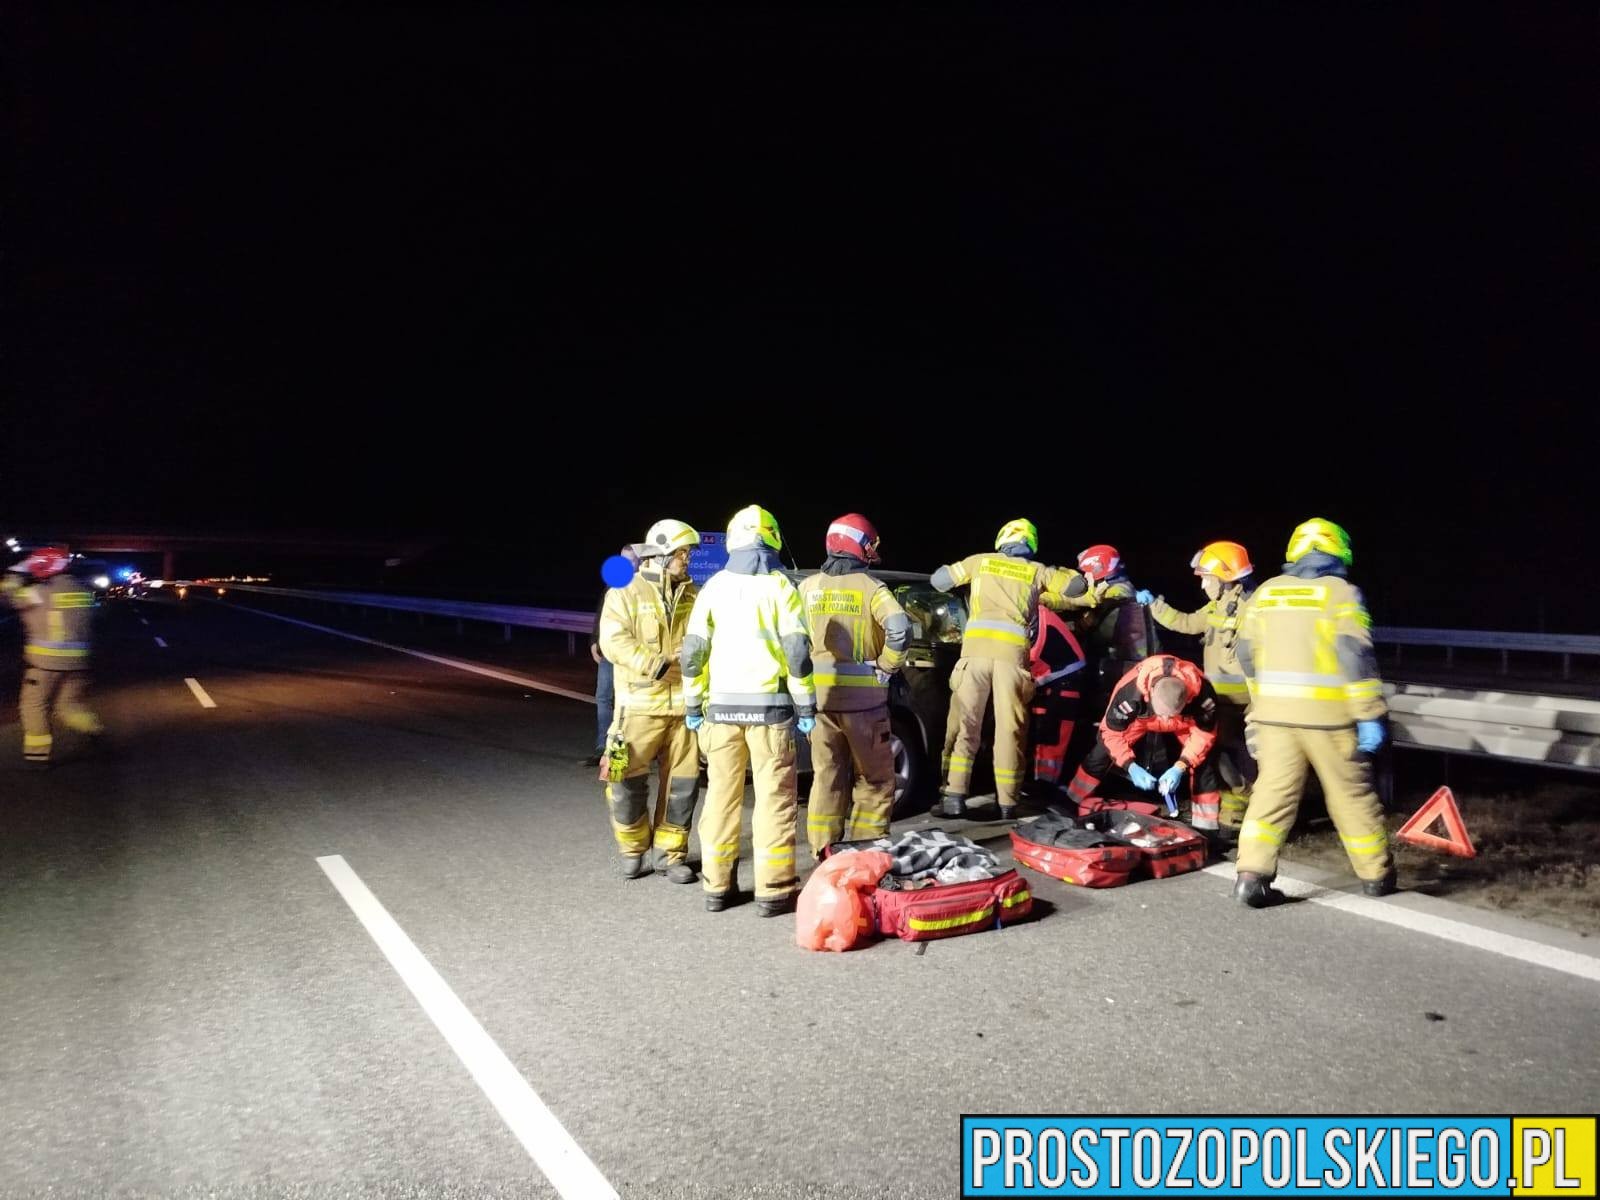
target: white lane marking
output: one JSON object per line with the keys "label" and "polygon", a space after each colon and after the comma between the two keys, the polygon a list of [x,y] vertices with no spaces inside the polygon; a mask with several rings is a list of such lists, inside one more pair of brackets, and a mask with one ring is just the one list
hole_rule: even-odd
{"label": "white lane marking", "polygon": [[455,669],[592,704],[596,702],[594,696],[475,663],[432,654],[356,635],[340,630],[233,603],[229,608],[234,611],[248,612],[373,646],[404,654]]}
{"label": "white lane marking", "polygon": [[410,991],[563,1200],[618,1200],[618,1194],[397,923],[340,854],[315,859]]}
{"label": "white lane marking", "polygon": [[[1288,895],[1416,932],[1423,933],[1523,962],[1545,967],[1592,981],[1600,982],[1600,959],[1456,920],[1368,897],[1333,891],[1313,883],[1279,874],[1275,886]],[[1206,873],[1232,880],[1236,869],[1231,863],[1204,867]]]}
{"label": "white lane marking", "polygon": [[163,638],[157,635],[154,639],[158,647],[163,648],[167,648],[167,644]]}
{"label": "white lane marking", "polygon": [[189,677],[184,680],[203,708],[213,708],[217,707],[216,703],[205,691],[196,678]]}

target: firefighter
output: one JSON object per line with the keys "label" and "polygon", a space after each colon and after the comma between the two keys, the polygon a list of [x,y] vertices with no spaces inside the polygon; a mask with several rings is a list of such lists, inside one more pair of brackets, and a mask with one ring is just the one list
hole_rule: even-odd
{"label": "firefighter", "polygon": [[[665,519],[652,524],[643,543],[634,547],[640,567],[628,586],[607,591],[597,632],[604,657],[613,667],[617,695],[610,738],[620,736],[625,763],[621,779],[613,778],[605,787],[613,830],[622,858],[622,875],[630,880],[651,873],[645,857],[653,844],[658,860],[656,867],[673,883],[692,883],[696,875],[687,862],[688,836],[698,791],[699,759],[696,738],[685,725],[685,697],[679,657],[697,589],[688,576],[688,555],[700,541],[698,532],[680,520]],[[657,798],[652,807],[649,794],[651,765],[658,769]]]}
{"label": "firefighter", "polygon": [[1143,608],[1137,603],[1136,590],[1130,581],[1118,549],[1105,543],[1087,547],[1077,556],[1078,569],[1097,590],[1098,603],[1093,612],[1084,614],[1079,620],[1085,651],[1094,664],[1097,698],[1102,702],[1107,700],[1114,686],[1128,672],[1156,650]]}
{"label": "firefighter", "polygon": [[87,685],[92,636],[93,593],[66,571],[71,559],[65,548],[50,546],[37,549],[10,570],[3,585],[7,597],[20,614],[24,630],[24,671],[19,702],[25,763],[38,769],[50,766],[53,742],[51,719],[52,710],[67,728],[92,736],[103,734],[102,721],[81,702]]}
{"label": "firefighter", "polygon": [[849,513],[831,522],[825,538],[826,558],[820,572],[804,579],[798,587],[805,607],[813,656],[817,720],[810,738],[813,778],[808,806],[807,837],[812,853],[820,858],[825,847],[841,837],[854,840],[882,837],[889,832],[895,787],[888,695],[889,682],[904,662],[911,635],[910,621],[888,587],[865,570],[880,561],[879,536],[873,524],[860,514]]}
{"label": "firefighter", "polygon": [[1029,717],[1027,706],[1035,688],[1029,662],[1039,604],[1058,611],[1093,606],[1099,597],[1079,573],[1034,562],[1039,537],[1033,522],[1019,518],[1004,525],[995,539],[996,553],[980,553],[937,569],[930,582],[941,592],[967,585],[969,614],[963,635],[961,655],[951,675],[952,713],[949,732],[954,732],[943,790],[942,814],[949,818],[964,816],[974,757],[979,749],[986,707],[993,696],[995,723],[993,760],[1000,820],[1015,819]]}
{"label": "firefighter", "polygon": [[797,794],[795,731],[809,736],[817,721],[810,641],[800,594],[778,567],[783,537],[772,513],[753,505],[736,512],[727,529],[728,564],[702,588],[691,615],[682,655],[689,729],[698,730],[707,760],[708,788],[701,819],[702,875],[708,911],[723,912],[734,891],[743,820],[744,773],[748,764],[755,787],[753,837],[755,892],[759,916],[770,917],[792,911],[797,884],[795,857]]}
{"label": "firefighter", "polygon": [[1233,840],[1241,823],[1256,769],[1245,742],[1245,718],[1249,705],[1248,689],[1235,652],[1240,614],[1251,593],[1252,564],[1244,547],[1235,542],[1219,541],[1206,544],[1190,563],[1208,602],[1195,612],[1184,612],[1145,590],[1137,592],[1138,603],[1148,606],[1152,618],[1164,628],[1203,638],[1203,662],[1205,674],[1219,700],[1217,747],[1212,751],[1223,779],[1219,812],[1204,814],[1218,819],[1222,841]]}
{"label": "firefighter", "polygon": [[1284,899],[1270,884],[1275,876],[1280,849],[1296,819],[1308,767],[1317,773],[1332,819],[1365,895],[1384,896],[1395,890],[1395,874],[1380,802],[1374,788],[1371,756],[1385,743],[1387,711],[1370,631],[1371,623],[1361,592],[1346,579],[1354,556],[1347,531],[1330,521],[1316,517],[1294,529],[1282,574],[1261,584],[1243,610],[1236,653],[1250,692],[1248,728],[1259,770],[1240,833],[1234,899],[1253,908],[1267,907]]}
{"label": "firefighter", "polygon": [[[1082,808],[1088,807],[1103,779],[1114,764],[1141,790],[1159,792],[1170,814],[1177,813],[1176,795],[1185,774],[1190,772],[1192,824],[1210,839],[1215,838],[1217,802],[1220,777],[1211,753],[1217,736],[1218,702],[1214,691],[1198,666],[1167,653],[1151,656],[1124,675],[1114,689],[1094,747],[1088,754],[1068,789],[1070,797]],[[1149,734],[1171,735],[1180,741],[1178,760],[1158,777],[1137,762],[1137,744]]]}

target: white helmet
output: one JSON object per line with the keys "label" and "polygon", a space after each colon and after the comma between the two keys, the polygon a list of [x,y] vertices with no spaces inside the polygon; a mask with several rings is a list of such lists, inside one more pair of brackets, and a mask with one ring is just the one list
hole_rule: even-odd
{"label": "white helmet", "polygon": [[653,524],[647,532],[645,541],[636,548],[641,557],[668,557],[681,548],[699,546],[701,536],[695,529],[680,520],[664,519]]}

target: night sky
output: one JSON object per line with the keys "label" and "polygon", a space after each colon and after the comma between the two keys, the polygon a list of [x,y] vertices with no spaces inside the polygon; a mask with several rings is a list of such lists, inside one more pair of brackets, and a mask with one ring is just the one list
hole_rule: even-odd
{"label": "night sky", "polygon": [[1198,600],[1186,563],[1201,541],[1232,536],[1272,567],[1294,522],[1314,514],[1341,520],[1356,539],[1356,573],[1382,623],[1595,631],[1597,391],[1598,33],[1594,4],[1100,5],[678,7],[676,5],[9,5],[0,19],[0,136],[6,146],[0,274],[0,521],[433,534],[443,540],[437,570],[554,596],[589,592],[599,558],[665,514],[711,529],[752,500],[775,510],[805,564],[819,560],[825,521],[855,508],[879,522],[889,566],[921,570],[986,547],[1005,518],[1031,515],[1053,562],[1105,539],[1121,546],[1140,580]]}

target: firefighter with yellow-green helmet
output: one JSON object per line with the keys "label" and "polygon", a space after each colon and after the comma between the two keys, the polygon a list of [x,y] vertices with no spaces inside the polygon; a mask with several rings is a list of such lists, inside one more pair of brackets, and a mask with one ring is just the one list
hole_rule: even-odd
{"label": "firefighter with yellow-green helmet", "polygon": [[1058,611],[1095,606],[1097,594],[1080,573],[1037,563],[1038,532],[1031,520],[1018,519],[1005,523],[995,539],[995,553],[980,553],[938,568],[930,581],[939,591],[968,588],[968,612],[960,658],[951,674],[952,708],[949,731],[953,736],[946,768],[942,813],[948,817],[964,816],[974,758],[980,745],[985,710],[993,699],[995,724],[993,755],[999,816],[1013,820],[1023,775],[1029,701],[1035,687],[1028,663],[1039,604]]}
{"label": "firefighter with yellow-green helmet", "polygon": [[[625,878],[637,878],[651,871],[645,859],[653,846],[658,857],[657,868],[673,883],[692,883],[696,875],[687,862],[688,836],[698,792],[699,760],[695,736],[686,726],[684,685],[679,660],[697,589],[687,574],[688,555],[700,540],[698,532],[680,520],[658,520],[634,549],[640,568],[628,585],[607,592],[598,626],[599,649],[614,667],[616,702],[608,743],[613,749],[613,776],[605,789]],[[658,777],[655,802],[651,804],[649,772],[654,764]]]}
{"label": "firefighter with yellow-green helmet", "polygon": [[798,805],[795,732],[809,735],[817,720],[810,638],[800,594],[778,567],[782,537],[775,517],[755,504],[736,513],[727,527],[728,563],[703,586],[691,614],[682,654],[689,728],[698,730],[707,761],[708,787],[701,819],[702,876],[708,911],[723,911],[734,893],[743,822],[744,775],[748,764],[756,791],[752,836],[757,912],[766,917],[791,911],[798,886],[795,858],[796,824]]}
{"label": "firefighter with yellow-green helmet", "polygon": [[832,841],[879,838],[889,832],[895,787],[888,684],[904,662],[911,637],[911,621],[888,587],[868,572],[879,560],[879,534],[863,515],[849,512],[830,523],[825,539],[826,557],[821,570],[801,581],[798,589],[804,602],[812,646],[818,722],[810,737],[813,778],[807,809],[807,840],[817,858]]}
{"label": "firefighter with yellow-green helmet", "polygon": [[1261,584],[1243,610],[1235,651],[1250,694],[1249,730],[1259,771],[1240,833],[1234,898],[1251,907],[1266,907],[1283,898],[1269,886],[1275,876],[1280,848],[1294,824],[1308,768],[1316,772],[1348,858],[1367,895],[1382,896],[1394,890],[1395,875],[1380,803],[1373,785],[1371,757],[1384,743],[1386,709],[1371,636],[1371,622],[1360,591],[1346,578],[1354,556],[1347,532],[1332,521],[1316,518],[1297,526],[1289,542],[1283,573]]}
{"label": "firefighter with yellow-green helmet", "polygon": [[1208,601],[1200,609],[1187,613],[1145,590],[1137,592],[1138,603],[1148,606],[1152,618],[1160,625],[1180,633],[1203,637],[1203,669],[1219,700],[1216,746],[1212,756],[1224,780],[1216,812],[1196,801],[1191,814],[1195,827],[1219,832],[1224,841],[1231,841],[1241,824],[1256,769],[1245,739],[1245,720],[1249,705],[1248,685],[1238,662],[1237,647],[1240,617],[1251,594],[1253,566],[1245,548],[1234,541],[1209,542],[1194,557],[1190,564]]}

